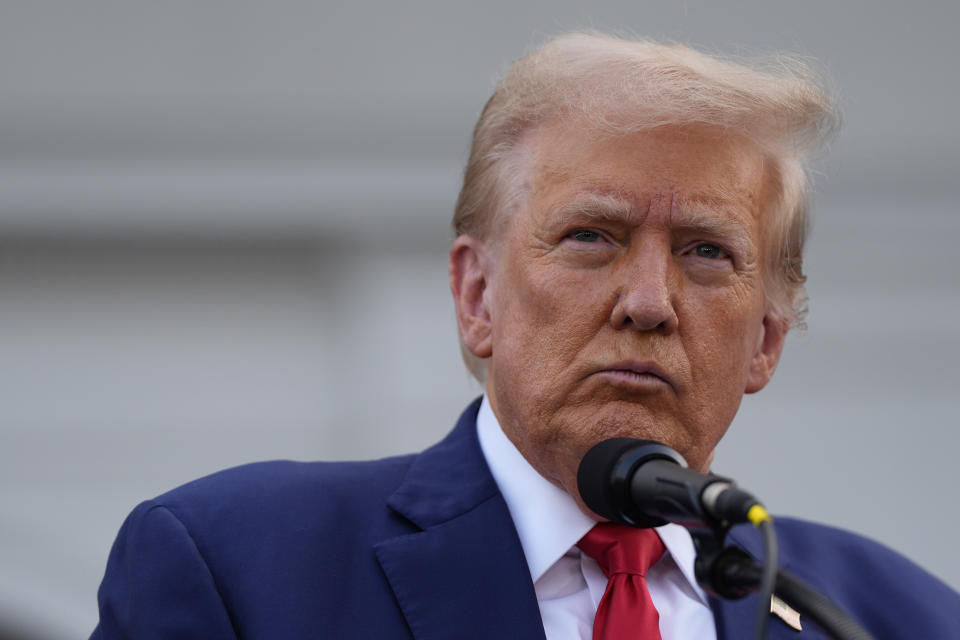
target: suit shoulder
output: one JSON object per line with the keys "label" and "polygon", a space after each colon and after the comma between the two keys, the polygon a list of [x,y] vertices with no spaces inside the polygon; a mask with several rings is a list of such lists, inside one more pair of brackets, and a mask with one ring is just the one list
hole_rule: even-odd
{"label": "suit shoulder", "polygon": [[144,503],[144,507],[165,507],[191,529],[204,529],[214,523],[269,521],[279,524],[288,518],[303,519],[298,514],[309,514],[313,518],[345,517],[349,511],[385,501],[401,482],[415,456],[409,455],[369,461],[352,462],[299,462],[284,460],[253,463],[226,469],[187,483]]}
{"label": "suit shoulder", "polygon": [[376,460],[329,462],[316,461],[304,462],[281,460],[255,462],[221,470],[187,483],[159,496],[155,499],[162,502],[182,500],[187,497],[240,493],[244,495],[305,490],[346,484],[353,487],[383,484],[393,484],[403,476],[415,456],[409,455]]}
{"label": "suit shoulder", "polygon": [[875,565],[881,568],[889,568],[910,573],[918,572],[934,580],[932,576],[904,556],[881,543],[863,535],[832,526],[790,518],[779,518],[776,520],[779,544],[785,558],[797,558],[807,562],[836,564],[840,561],[859,564],[864,567]]}
{"label": "suit shoulder", "polygon": [[[366,462],[264,462],[235,467],[195,480],[140,504],[126,519],[112,548],[100,594],[103,637],[176,637],[233,638],[239,619],[243,625],[276,624],[277,610],[289,612],[282,619],[297,621],[304,611],[327,611],[341,601],[328,595],[341,576],[353,575],[347,569],[374,577],[379,570],[372,547],[377,537],[409,533],[410,526],[387,509],[386,501],[403,479],[414,456]],[[130,626],[134,630],[120,634],[117,625]],[[322,593],[331,604],[319,605]],[[298,634],[280,632],[277,637],[291,637]]]}

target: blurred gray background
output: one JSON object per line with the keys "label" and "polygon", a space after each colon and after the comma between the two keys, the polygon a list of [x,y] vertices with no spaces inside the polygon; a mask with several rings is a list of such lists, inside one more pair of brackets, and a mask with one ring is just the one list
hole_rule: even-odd
{"label": "blurred gray background", "polygon": [[84,639],[97,621],[95,594],[112,540],[126,513],[139,501],[213,470],[254,460],[365,458],[420,449],[443,435],[477,391],[460,364],[445,268],[449,220],[474,120],[504,65],[547,35],[584,27],[628,31],[732,53],[786,49],[816,58],[834,80],[847,122],[821,168],[808,261],[812,307],[809,332],[792,336],[774,383],[745,402],[714,466],[754,490],[775,510],[855,529],[896,547],[955,587],[960,587],[960,561],[953,541],[960,526],[957,410],[960,219],[958,215],[958,5],[953,2],[625,2],[429,2],[23,1],[0,2],[0,638]]}

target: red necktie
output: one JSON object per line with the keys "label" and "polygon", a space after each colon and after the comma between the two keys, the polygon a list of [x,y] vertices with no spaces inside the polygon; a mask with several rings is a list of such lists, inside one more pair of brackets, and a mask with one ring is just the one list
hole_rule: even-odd
{"label": "red necktie", "polygon": [[652,601],[645,578],[648,569],[663,555],[665,548],[659,537],[653,529],[638,529],[612,523],[599,523],[576,544],[580,549],[598,563],[608,578],[608,583],[596,613],[593,631],[593,640],[661,640],[659,629],[659,616]]}

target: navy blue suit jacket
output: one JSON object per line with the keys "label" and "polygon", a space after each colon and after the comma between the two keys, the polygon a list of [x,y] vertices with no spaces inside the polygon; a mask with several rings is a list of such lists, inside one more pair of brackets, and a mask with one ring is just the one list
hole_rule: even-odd
{"label": "navy blue suit jacket", "polygon": [[[367,462],[318,463],[268,462],[227,470],[188,484],[138,506],[126,520],[113,546],[99,594],[100,620],[91,640],[204,639],[281,640],[299,638],[356,638],[438,640],[461,638],[543,638],[543,630],[528,568],[509,512],[480,451],[474,423],[479,402],[472,404],[446,439],[421,454]],[[782,565],[810,582],[865,624],[879,638],[960,638],[960,596],[904,558],[871,541],[835,529],[784,519],[778,521]],[[734,602],[712,602],[719,638],[729,640],[753,637],[754,597]],[[799,634],[774,618],[769,638],[825,638],[809,625]],[[737,532],[732,535],[749,550],[757,552],[760,543],[749,531]]]}

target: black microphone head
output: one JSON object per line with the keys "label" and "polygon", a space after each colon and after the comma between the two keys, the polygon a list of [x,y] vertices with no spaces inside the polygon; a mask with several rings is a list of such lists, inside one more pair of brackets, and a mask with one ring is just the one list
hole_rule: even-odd
{"label": "black microphone head", "polygon": [[655,441],[629,438],[611,438],[603,441],[591,448],[583,458],[579,466],[577,479],[579,492],[586,506],[599,515],[611,521],[640,528],[656,527],[666,523],[664,519],[647,516],[636,507],[630,493],[630,480],[635,469],[643,463],[652,459],[665,459],[687,468],[687,463],[680,454],[664,444]]}

